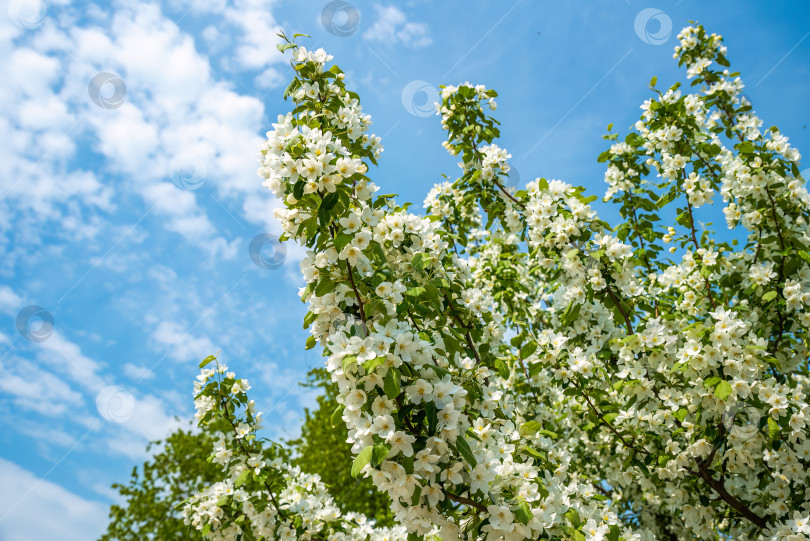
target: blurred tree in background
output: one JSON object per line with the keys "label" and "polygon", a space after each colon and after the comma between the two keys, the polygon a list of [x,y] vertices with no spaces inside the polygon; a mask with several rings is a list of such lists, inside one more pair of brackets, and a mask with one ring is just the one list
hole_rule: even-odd
{"label": "blurred tree in background", "polygon": [[[124,501],[111,506],[109,527],[99,541],[189,540],[195,541],[204,539],[200,533],[184,524],[180,511],[176,506],[219,479],[221,466],[209,462],[215,441],[212,431],[195,432],[191,430],[178,429],[164,440],[148,443],[147,452],[158,450],[142,466],[134,468],[128,484],[116,483],[112,485]],[[303,386],[321,390],[315,411],[305,410],[305,419],[300,437],[275,447],[278,456],[290,460],[305,472],[319,474],[342,510],[360,512],[384,525],[392,524],[389,498],[375,489],[370,479],[353,479],[350,472],[352,454],[342,426],[333,427],[331,417],[337,406],[337,387],[330,380],[326,369],[311,370]]]}

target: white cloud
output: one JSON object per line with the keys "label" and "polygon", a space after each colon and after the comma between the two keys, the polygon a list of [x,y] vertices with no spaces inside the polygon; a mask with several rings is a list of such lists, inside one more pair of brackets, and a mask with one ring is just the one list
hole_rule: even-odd
{"label": "white cloud", "polygon": [[170,346],[168,356],[175,360],[184,362],[189,361],[194,361],[198,362],[209,355],[217,353],[215,347],[208,337],[195,337],[183,326],[176,322],[163,321],[159,323],[152,335],[152,337],[161,347]]}
{"label": "white cloud", "polygon": [[42,415],[53,417],[57,417],[65,415],[82,403],[82,395],[58,377],[46,371],[42,370],[34,364],[22,359],[12,357],[9,363],[0,364],[4,376],[0,380],[0,391],[13,398],[14,403],[18,408],[34,411]]}
{"label": "white cloud", "polygon": [[[15,355],[0,363],[0,369],[5,375],[0,381],[0,393],[10,398],[16,406],[51,419],[57,418],[63,421],[60,426],[51,428],[62,433],[57,441],[50,442],[41,437],[42,443],[58,445],[70,436],[67,431],[78,426],[85,430],[89,428],[107,440],[109,450],[135,458],[143,458],[146,442],[164,437],[181,424],[170,411],[176,409],[154,394],[138,393],[136,389],[114,386],[115,380],[106,371],[107,367],[83,353],[80,346],[65,337],[62,333],[56,331],[34,349],[38,364]],[[212,351],[213,347],[208,339],[191,338],[187,341],[181,341],[179,325],[162,326],[156,334],[160,340],[177,342],[181,346],[171,351],[173,355],[187,355],[194,351]],[[154,375],[147,368],[126,364],[122,371],[129,377],[145,378]],[[12,289],[0,289],[0,299],[13,301],[17,305],[21,299]],[[26,433],[26,427],[18,427],[19,431]]]}
{"label": "white cloud", "polygon": [[103,367],[96,361],[82,354],[80,347],[66,338],[59,331],[54,331],[49,338],[40,343],[41,348],[37,348],[37,355],[42,364],[52,367],[58,372],[66,375],[73,381],[92,393],[97,392],[107,384],[99,374]]}
{"label": "white cloud", "polygon": [[9,287],[4,285],[0,285],[0,311],[11,314],[12,313],[16,313],[21,307],[22,299]]}
{"label": "white cloud", "polygon": [[385,43],[392,45],[399,43],[407,47],[420,48],[433,44],[429,26],[425,23],[419,23],[409,22],[404,12],[394,6],[384,6],[377,4],[373,7],[377,15],[377,19],[369,29],[362,35],[365,40]]}
{"label": "white cloud", "polygon": [[[163,400],[153,395],[146,395],[135,399],[131,416],[120,425],[132,434],[143,436],[147,441],[153,441],[164,437],[176,429],[188,423],[167,414]],[[142,439],[140,445],[143,450],[145,443]]]}
{"label": "white cloud", "polygon": [[154,373],[148,368],[142,366],[138,366],[131,363],[126,363],[123,368],[124,374],[128,377],[135,380],[145,380],[154,378]]}
{"label": "white cloud", "polygon": [[250,69],[261,69],[269,65],[283,61],[283,55],[276,47],[277,40],[275,36],[280,29],[273,19],[270,10],[273,2],[265,0],[236,0],[234,6],[225,10],[225,17],[239,27],[240,42],[236,49],[236,57],[240,66]]}
{"label": "white cloud", "polygon": [[87,500],[47,480],[40,479],[32,473],[13,463],[0,458],[0,479],[3,479],[3,489],[0,493],[0,538],[4,541],[51,541],[57,539],[68,539],[80,541],[97,539],[107,525],[107,506],[99,502]]}
{"label": "white cloud", "polygon": [[[0,61],[0,69],[11,76],[0,92],[0,126],[10,143],[0,148],[0,159],[7,165],[0,174],[0,212],[16,215],[7,225],[0,221],[0,234],[13,223],[22,221],[27,210],[35,214],[27,229],[33,242],[48,230],[43,227],[48,220],[69,224],[66,229],[81,237],[100,233],[99,223],[87,228],[95,213],[60,206],[71,199],[109,213],[114,210],[111,200],[113,193],[126,197],[131,190],[142,197],[147,208],[166,219],[164,227],[203,249],[211,258],[232,259],[243,239],[225,237],[212,224],[196,192],[179,190],[171,181],[172,165],[180,155],[198,155],[205,187],[216,190],[222,197],[243,199],[263,191],[255,173],[256,154],[262,140],[258,133],[265,106],[258,99],[233,92],[228,82],[214,80],[208,58],[196,50],[194,39],[165,16],[156,4],[126,4],[99,20],[63,29],[51,21],[29,37],[19,36],[8,20],[0,20],[0,51],[9,51]],[[237,61],[240,66],[261,71],[257,81],[264,86],[277,85],[280,76],[272,66],[282,60],[273,36],[277,29],[268,10],[270,3],[253,0],[238,1],[236,5],[212,4],[208,5],[238,29]],[[88,134],[95,151],[104,156],[106,170],[125,176],[108,186],[96,171],[64,170],[77,151],[75,142],[77,134]],[[125,99],[119,107],[107,110],[90,101],[87,83],[101,71],[119,75],[127,87]],[[21,44],[11,43],[15,37],[21,37]],[[162,196],[168,196],[169,202],[160,204]]]}

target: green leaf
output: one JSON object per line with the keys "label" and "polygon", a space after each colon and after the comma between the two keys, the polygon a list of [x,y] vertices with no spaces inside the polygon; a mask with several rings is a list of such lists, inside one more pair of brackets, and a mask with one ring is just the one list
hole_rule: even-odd
{"label": "green leaf", "polygon": [[399,371],[395,368],[391,367],[388,371],[384,379],[384,390],[387,397],[393,400],[401,393],[401,377]]}
{"label": "green leaf", "polygon": [[718,376],[712,376],[710,377],[705,379],[703,385],[705,389],[708,389],[718,384],[718,383],[723,379]]}
{"label": "green leaf", "polygon": [[773,418],[769,416],[767,419],[768,429],[769,433],[769,437],[774,440],[779,436],[780,432],[780,428],[777,422]]}
{"label": "green leaf", "polygon": [[521,451],[536,459],[545,459],[544,455],[532,447],[524,446],[519,447],[519,451]]}
{"label": "green leaf", "polygon": [[200,368],[202,368],[216,359],[215,355],[210,355],[203,359],[199,365]]}
{"label": "green leaf", "polygon": [[463,435],[459,435],[456,441],[456,446],[459,452],[466,461],[470,464],[472,468],[476,467],[477,462],[474,455],[469,445],[466,441]]}
{"label": "green leaf", "polygon": [[309,336],[306,341],[306,345],[304,349],[309,350],[315,347],[317,343],[317,339],[313,336]]}
{"label": "green leaf", "polygon": [[496,359],[493,364],[495,369],[502,379],[509,379],[510,371],[508,365],[501,359]]}
{"label": "green leaf", "polygon": [[527,525],[533,517],[530,507],[526,501],[522,501],[517,507],[512,510],[515,518],[522,524]]}
{"label": "green leaf", "polygon": [[421,286],[417,286],[410,289],[406,291],[406,295],[413,297],[417,297],[417,298],[424,294],[427,290],[425,288]]}
{"label": "green leaf", "polygon": [[532,420],[525,423],[519,428],[519,435],[524,436],[531,435],[542,429],[542,424],[537,421]]}
{"label": "green leaf", "polygon": [[300,200],[304,194],[305,182],[303,179],[299,179],[296,183],[293,188],[293,196],[296,200]]}
{"label": "green leaf", "polygon": [[777,291],[769,291],[762,296],[762,301],[764,302],[768,302],[774,299],[777,295]]}
{"label": "green leaf", "polygon": [[727,380],[723,380],[716,386],[714,393],[719,399],[724,400],[731,394],[732,390],[731,384]]}
{"label": "green leaf", "polygon": [[364,362],[362,366],[367,374],[372,372],[379,366],[383,364],[386,360],[386,357],[377,356]]}
{"label": "green leaf", "polygon": [[582,522],[579,514],[577,510],[572,508],[567,511],[564,516],[567,518],[572,527],[579,528]]}
{"label": "green leaf", "polygon": [[384,443],[374,444],[372,453],[371,466],[377,468],[386,459],[390,451],[390,447]]}
{"label": "green leaf", "polygon": [[244,469],[236,479],[234,482],[234,487],[239,487],[243,485],[247,482],[249,476],[252,470],[248,469]]}
{"label": "green leaf", "polygon": [[346,355],[342,360],[342,366],[344,373],[348,373],[349,369],[352,364],[356,364],[357,360],[356,355]]}
{"label": "green leaf", "polygon": [[339,404],[334,411],[331,416],[331,427],[337,427],[342,421],[342,413],[344,409],[344,406]]}
{"label": "green leaf", "polygon": [[338,192],[331,192],[326,195],[323,199],[321,206],[323,208],[326,210],[330,210],[335,207],[335,206],[339,200],[339,196]]}
{"label": "green leaf", "polygon": [[351,473],[352,477],[357,478],[365,466],[370,463],[374,450],[374,446],[366,446],[357,456],[354,461],[351,469]]}
{"label": "green leaf", "polygon": [[316,296],[321,297],[332,291],[334,284],[332,280],[325,276],[320,280],[315,288],[314,293]]}
{"label": "green leaf", "polygon": [[344,247],[350,243],[353,237],[348,234],[339,234],[334,240],[335,249],[339,252],[343,250]]}
{"label": "green leaf", "polygon": [[538,346],[535,341],[530,341],[521,348],[520,353],[520,358],[525,359],[532,355],[536,350]]}

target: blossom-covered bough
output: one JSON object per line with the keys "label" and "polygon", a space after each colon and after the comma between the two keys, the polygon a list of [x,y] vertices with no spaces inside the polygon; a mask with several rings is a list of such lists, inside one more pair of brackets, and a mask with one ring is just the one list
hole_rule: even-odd
{"label": "blossom-covered bough", "polygon": [[213,355],[203,360],[202,367],[214,361],[217,368],[204,368],[195,385],[196,419],[201,426],[215,427],[221,431],[220,440],[215,446],[212,462],[223,466],[224,478],[184,503],[183,514],[186,522],[212,540],[230,540],[277,539],[291,541],[298,539],[344,541],[405,541],[408,535],[402,527],[378,528],[363,515],[352,513],[343,514],[317,475],[311,475],[270,456],[270,446],[264,446],[255,432],[261,428],[261,413],[255,411],[255,404],[245,393],[251,388],[247,380],[238,378],[223,365],[219,365]]}
{"label": "blossom-covered bough", "polygon": [[[446,150],[460,158],[461,177],[435,186],[425,201],[427,216],[412,214],[391,195],[382,195],[366,173],[383,151],[355,94],[346,90],[343,73],[322,50],[311,52],[289,41],[296,77],[286,90],[296,107],[277,121],[261,154],[260,176],[285,206],[277,211],[285,237],[310,249],[300,266],[307,284],[300,296],[311,306],[303,324],[312,331],[306,348],[322,347],[342,405],[334,417],[344,421],[356,456],[353,472],[371,477],[379,490],[389,493],[397,521],[410,535],[446,539],[803,539],[810,538],[807,333],[810,326],[810,198],[798,170],[799,155],[776,128],[765,130],[743,95],[740,76],[729,72],[722,39],[699,26],[683,29],[675,56],[686,68],[695,92],[685,94],[677,84],[647,100],[633,132],[620,141],[614,132],[605,136],[613,145],[598,158],[607,164],[607,199],[619,204],[622,222],[613,226],[599,219],[583,189],[540,177],[518,191],[505,187],[510,155],[496,144],[495,91],[468,84],[443,88],[438,111],[448,135]],[[223,538],[311,538],[383,538],[405,533],[380,531],[354,517],[328,517],[311,502],[327,500],[320,486],[284,464],[257,464],[251,406],[220,447],[226,480],[186,505],[191,523]],[[247,402],[242,389],[232,389],[231,406],[214,397],[212,373],[206,371],[196,401],[202,415],[232,415]],[[720,198],[729,231],[718,235],[700,223]],[[239,383],[228,375],[220,390]]]}

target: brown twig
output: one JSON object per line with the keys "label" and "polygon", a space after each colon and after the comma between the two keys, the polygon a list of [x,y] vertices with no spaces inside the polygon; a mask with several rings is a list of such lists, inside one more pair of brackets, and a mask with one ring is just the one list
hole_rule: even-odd
{"label": "brown twig", "polygon": [[760,528],[766,528],[768,523],[768,518],[759,516],[755,513],[726,489],[723,482],[715,480],[708,469],[705,462],[696,458],[695,461],[698,467],[698,472],[700,476],[720,497],[724,501],[741,515],[748,520]]}
{"label": "brown twig", "polygon": [[354,280],[353,275],[353,270],[348,260],[346,261],[350,283],[355,295],[355,297],[358,303],[360,315],[362,320],[365,333],[366,337],[368,334],[368,328],[365,314],[364,310],[364,306]]}
{"label": "brown twig", "polygon": [[517,205],[522,209],[525,209],[525,205],[520,201],[518,200],[511,194],[499,183],[497,179],[493,179],[494,184],[510,199]]}
{"label": "brown twig", "polygon": [[[687,197],[687,207],[689,215],[690,220],[690,224],[691,238],[695,247],[696,251],[700,249],[700,246],[697,240],[696,235],[696,231],[694,225],[694,218],[692,210],[692,206]],[[710,303],[713,309],[717,307],[714,301],[709,281],[707,277],[704,277],[704,281],[706,286],[707,296]]]}
{"label": "brown twig", "polygon": [[581,386],[580,386],[572,379],[572,384],[580,390],[588,405],[591,410],[599,419],[606,426],[617,436],[625,447],[645,454],[651,454],[645,449],[640,449],[627,442],[622,434],[617,431],[615,427],[605,419],[592,403],[589,396],[584,391]]}
{"label": "brown twig", "polygon": [[445,493],[449,499],[453,501],[467,506],[472,507],[481,512],[488,512],[485,506],[469,498],[457,495],[446,490],[445,489]]}
{"label": "brown twig", "polygon": [[633,328],[630,320],[627,313],[625,311],[620,302],[612,290],[609,285],[606,285],[607,292],[623,317],[625,322],[628,333],[630,335],[634,334]]}

